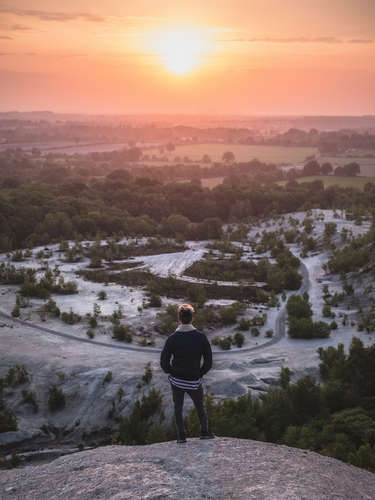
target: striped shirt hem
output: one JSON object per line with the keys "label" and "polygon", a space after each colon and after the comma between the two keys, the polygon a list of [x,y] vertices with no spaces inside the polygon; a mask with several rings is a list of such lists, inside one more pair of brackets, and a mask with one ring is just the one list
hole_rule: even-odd
{"label": "striped shirt hem", "polygon": [[193,380],[186,380],[180,379],[170,376],[169,375],[169,380],[172,385],[178,388],[185,389],[195,390],[200,388],[201,383],[201,379]]}

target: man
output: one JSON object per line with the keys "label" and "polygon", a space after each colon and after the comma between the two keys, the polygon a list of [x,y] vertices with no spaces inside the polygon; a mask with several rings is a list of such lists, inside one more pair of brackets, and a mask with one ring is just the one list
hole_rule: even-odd
{"label": "man", "polygon": [[[212,351],[207,337],[192,325],[194,309],[190,304],[181,304],[178,309],[178,317],[179,325],[175,332],[167,338],[161,354],[160,365],[164,372],[168,373],[172,390],[178,443],[186,443],[186,438],[183,420],[183,405],[185,392],[191,397],[198,415],[201,431],[201,439],[214,439],[213,434],[209,431],[207,415],[203,403],[203,390],[201,378],[212,368]],[[201,367],[201,357],[204,361]]]}

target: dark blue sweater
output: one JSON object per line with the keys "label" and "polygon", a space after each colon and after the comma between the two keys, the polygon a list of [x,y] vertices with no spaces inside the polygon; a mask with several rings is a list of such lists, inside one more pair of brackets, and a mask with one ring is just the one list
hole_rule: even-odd
{"label": "dark blue sweater", "polygon": [[[212,368],[212,353],[210,344],[205,334],[193,328],[191,331],[177,331],[170,335],[166,341],[161,354],[160,365],[164,372],[169,373],[173,376],[179,378],[186,380],[196,380],[207,373]],[[203,355],[203,364],[201,367],[201,359]]]}

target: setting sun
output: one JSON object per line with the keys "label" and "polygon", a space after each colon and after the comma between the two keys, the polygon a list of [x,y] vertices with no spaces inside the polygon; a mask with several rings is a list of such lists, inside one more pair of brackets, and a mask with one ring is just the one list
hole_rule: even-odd
{"label": "setting sun", "polygon": [[208,51],[208,40],[203,34],[196,29],[174,29],[157,34],[153,41],[154,48],[167,69],[176,74],[185,74],[197,67],[201,62],[205,53]]}

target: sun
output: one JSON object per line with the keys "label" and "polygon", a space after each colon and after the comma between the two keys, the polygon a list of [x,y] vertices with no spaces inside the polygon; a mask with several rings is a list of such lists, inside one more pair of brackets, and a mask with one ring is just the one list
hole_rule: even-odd
{"label": "sun", "polygon": [[204,56],[208,49],[208,41],[198,29],[182,28],[165,31],[156,35],[153,43],[154,48],[167,69],[178,75],[183,75],[188,73],[197,67],[202,61]]}

